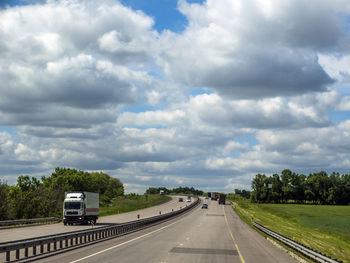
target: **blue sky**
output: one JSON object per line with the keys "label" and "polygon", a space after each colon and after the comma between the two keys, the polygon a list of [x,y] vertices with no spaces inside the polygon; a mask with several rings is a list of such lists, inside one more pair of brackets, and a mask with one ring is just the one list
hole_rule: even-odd
{"label": "blue sky", "polygon": [[0,179],[15,185],[18,176],[24,174],[38,177],[50,175],[56,167],[67,167],[92,171],[103,171],[122,180],[127,192],[143,193],[150,186],[161,187],[191,186],[207,191],[232,192],[235,188],[250,189],[252,178],[258,173],[275,174],[286,168],[307,174],[323,170],[329,172],[338,171],[342,173],[350,171],[350,73],[349,30],[350,4],[348,0],[330,1],[269,1],[239,0],[175,1],[107,0],[95,1],[69,0],[45,1],[1,1],[0,28]]}
{"label": "blue sky", "polygon": [[[155,29],[160,32],[164,30],[170,30],[176,32],[180,32],[184,30],[186,26],[187,22],[186,17],[179,12],[177,8],[177,1],[173,0],[152,0],[148,1],[136,0],[124,0],[120,1],[125,5],[130,7],[135,10],[140,10],[150,16],[154,18],[155,22]],[[198,0],[190,0],[189,3],[201,3],[204,1]]]}

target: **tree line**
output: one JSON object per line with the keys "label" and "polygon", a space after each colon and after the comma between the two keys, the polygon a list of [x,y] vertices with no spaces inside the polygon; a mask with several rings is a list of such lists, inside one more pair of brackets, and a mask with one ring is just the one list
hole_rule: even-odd
{"label": "tree line", "polygon": [[165,188],[167,187],[161,187],[155,188],[157,187],[151,187],[146,190],[145,194],[159,194],[161,190],[164,191],[164,194],[176,194],[195,195],[203,195],[204,192],[200,190],[195,189],[192,187],[183,187],[179,186],[181,187],[170,189]]}
{"label": "tree line", "polygon": [[286,203],[290,202],[299,203],[307,203],[331,205],[346,205],[350,204],[350,174],[345,174],[341,175],[335,172],[329,175],[323,171],[317,173],[313,173],[308,175],[300,174],[295,173],[288,169],[284,169],[281,174],[274,174],[271,176],[267,176],[264,174],[257,174],[252,182],[252,186],[251,201],[255,202],[276,203]]}
{"label": "tree line", "polygon": [[26,219],[30,218],[51,217],[62,217],[62,205],[64,198],[64,193],[70,191],[87,191],[100,193],[100,204],[110,203],[113,198],[124,194],[124,189],[123,185],[119,179],[111,177],[107,174],[100,172],[88,172],[67,168],[56,168],[54,172],[48,177],[43,176],[41,180],[27,175],[22,175],[18,177],[16,185],[9,185],[5,182],[0,180],[0,220]]}
{"label": "tree line", "polygon": [[251,191],[243,189],[244,190],[236,189],[234,191],[235,194],[245,198],[248,199],[250,199],[251,193]]}

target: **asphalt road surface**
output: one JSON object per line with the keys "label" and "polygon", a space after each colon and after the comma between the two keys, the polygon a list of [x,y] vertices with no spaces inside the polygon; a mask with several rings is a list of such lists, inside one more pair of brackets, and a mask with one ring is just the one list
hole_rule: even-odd
{"label": "asphalt road surface", "polygon": [[[89,225],[82,225],[64,226],[62,222],[60,223],[44,225],[39,225],[27,227],[4,229],[0,230],[0,243],[31,238],[74,231],[93,228]],[[144,209],[126,213],[116,215],[101,217],[97,220],[97,224],[93,227],[102,227],[112,223],[122,223],[137,220],[137,215],[140,215],[141,220],[143,218],[159,215],[160,211],[162,214],[171,212],[173,210],[179,210],[180,208],[190,204],[190,202],[178,202],[178,196],[172,196],[172,200],[164,204]],[[185,197],[183,201],[186,201]],[[193,197],[191,201],[194,201]]]}
{"label": "asphalt road surface", "polygon": [[106,241],[76,249],[38,260],[38,262],[71,262],[69,263],[117,262],[170,263],[181,262],[220,262],[243,263],[270,262],[283,263],[295,262],[292,258],[274,246],[268,241],[241,221],[229,205],[218,205],[216,201],[202,200],[208,203],[209,209],[201,209],[201,205],[189,212],[181,216],[144,230]]}

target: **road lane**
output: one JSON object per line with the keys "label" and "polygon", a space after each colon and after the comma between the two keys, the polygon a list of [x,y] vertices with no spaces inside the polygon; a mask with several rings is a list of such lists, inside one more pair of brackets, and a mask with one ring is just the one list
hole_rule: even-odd
{"label": "road lane", "polygon": [[[81,230],[87,229],[91,229],[91,226],[87,225],[82,225],[64,226],[63,223],[55,223],[57,224],[41,225],[19,228],[4,229],[0,230],[0,243],[24,239],[37,237],[42,236],[62,233]],[[168,202],[160,205],[147,208],[131,212],[108,216],[100,217],[97,221],[98,223],[93,227],[102,227],[110,223],[122,223],[137,220],[137,215],[140,215],[141,220],[143,218],[159,215],[160,211],[162,214],[171,212],[173,210],[179,210],[180,208],[190,204],[189,202],[178,202],[178,196],[170,196],[173,198]]]}
{"label": "road lane", "polygon": [[37,262],[67,262],[76,263],[80,262],[84,263],[101,262],[150,262],[168,263],[183,262],[227,262],[236,263],[269,262],[278,263],[276,262],[296,263],[293,259],[283,252],[276,248],[270,243],[240,220],[229,205],[218,205],[216,201],[202,200],[209,204],[209,209],[201,209],[200,206],[192,211],[180,217],[138,232],[118,238],[43,259]]}

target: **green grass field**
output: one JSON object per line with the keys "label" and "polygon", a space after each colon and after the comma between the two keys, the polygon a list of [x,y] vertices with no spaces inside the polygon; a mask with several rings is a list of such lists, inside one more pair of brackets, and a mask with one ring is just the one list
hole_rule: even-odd
{"label": "green grass field", "polygon": [[277,232],[314,249],[333,258],[346,262],[350,262],[350,206],[333,206],[311,205],[283,204],[254,204],[247,200],[240,198],[235,198],[233,201],[235,205],[235,212],[247,223],[252,225],[252,220]]}
{"label": "green grass field", "polygon": [[167,196],[161,195],[148,195],[147,200],[146,199],[145,195],[136,195],[134,196],[124,197],[119,197],[113,200],[112,204],[108,206],[102,207],[100,207],[100,216],[104,216],[122,213],[133,211],[153,206],[161,204],[166,202],[170,200],[171,198]]}

